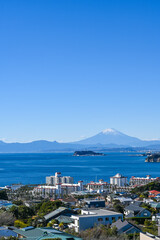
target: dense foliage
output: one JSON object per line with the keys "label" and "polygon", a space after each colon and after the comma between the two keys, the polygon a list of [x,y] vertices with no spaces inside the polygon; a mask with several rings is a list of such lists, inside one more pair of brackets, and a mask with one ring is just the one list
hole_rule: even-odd
{"label": "dense foliage", "polygon": [[17,218],[15,219],[25,219],[30,217],[34,215],[34,213],[33,209],[23,205],[18,206],[14,206],[14,205],[10,208],[10,212]]}
{"label": "dense foliage", "polygon": [[102,225],[98,225],[91,229],[88,229],[80,233],[80,237],[84,239],[85,240],[117,240],[130,240],[134,239],[135,240],[139,240],[139,234],[122,235],[118,235],[117,232],[116,227],[110,228],[106,226]]}
{"label": "dense foliage", "polygon": [[158,229],[157,224],[153,221],[147,220],[147,218],[144,222],[143,232],[144,230],[144,232],[148,232],[154,235],[158,235]]}
{"label": "dense foliage", "polygon": [[38,215],[43,216],[46,214],[55,210],[61,206],[62,206],[62,202],[58,200],[54,200],[56,201],[43,201],[35,206],[35,211],[36,211]]}
{"label": "dense foliage", "polygon": [[0,200],[8,200],[8,198],[7,194],[5,190],[0,190]]}
{"label": "dense foliage", "polygon": [[13,225],[14,223],[15,218],[13,214],[9,212],[5,211],[1,211],[3,212],[0,212],[0,226],[6,225],[7,226]]}

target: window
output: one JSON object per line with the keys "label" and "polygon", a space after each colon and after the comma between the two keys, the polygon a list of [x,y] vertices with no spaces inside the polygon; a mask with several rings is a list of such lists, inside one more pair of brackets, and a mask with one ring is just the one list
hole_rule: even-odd
{"label": "window", "polygon": [[109,218],[105,217],[107,218],[104,220],[109,221]]}
{"label": "window", "polygon": [[103,221],[103,218],[98,218],[98,220],[99,222]]}
{"label": "window", "polygon": [[122,217],[119,217],[117,218],[122,220]]}
{"label": "window", "polygon": [[115,217],[112,217],[112,221],[115,221],[116,220]]}

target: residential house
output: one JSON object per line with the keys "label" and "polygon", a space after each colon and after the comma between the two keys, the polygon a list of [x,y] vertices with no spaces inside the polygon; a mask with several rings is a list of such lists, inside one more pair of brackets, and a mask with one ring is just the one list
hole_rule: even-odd
{"label": "residential house", "polygon": [[87,210],[82,209],[81,211],[81,215],[76,215],[71,216],[74,222],[70,224],[69,225],[70,228],[74,228],[75,231],[78,232],[94,227],[96,225],[102,224],[104,225],[108,225],[113,223],[113,221],[117,221],[119,219],[123,220],[123,214],[116,212],[110,211],[105,209],[101,209]]}
{"label": "residential house", "polygon": [[120,234],[124,233],[127,234],[134,233],[138,233],[142,231],[138,228],[139,227],[133,225],[133,224],[130,223],[125,220],[123,223],[123,221],[119,219],[120,220],[115,221],[117,222],[112,223],[111,228],[113,228],[115,226],[117,230],[118,233]]}
{"label": "residential house", "polygon": [[149,196],[147,197],[152,198],[158,198],[156,197],[160,198],[160,192],[155,190],[151,190],[150,192],[149,190]]}
{"label": "residential house", "polygon": [[83,201],[85,205],[86,208],[101,208],[105,207],[105,200],[93,199],[84,199]]}
{"label": "residential house", "polygon": [[62,215],[58,216],[57,218],[55,218],[58,222],[59,223],[69,224],[73,222],[72,218],[68,216]]}
{"label": "residential house", "polygon": [[12,202],[5,200],[0,200],[0,208],[4,208],[8,209],[13,206]]}
{"label": "residential house", "polygon": [[150,211],[135,204],[130,204],[129,206],[125,207],[124,213],[126,218],[139,217],[149,217],[151,216],[151,212]]}
{"label": "residential house", "polygon": [[18,234],[18,237],[19,239],[24,238],[26,240],[40,240],[51,239],[60,238],[62,240],[82,240],[82,239],[65,233],[58,230],[56,230],[52,228],[42,228],[26,227],[27,228],[17,229],[13,231]]}
{"label": "residential house", "polygon": [[111,202],[110,203],[115,200],[117,199],[117,195],[112,193],[110,194],[108,194],[106,198],[107,202]]}
{"label": "residential house", "polygon": [[123,205],[127,205],[131,203],[133,200],[132,198],[121,197],[118,197],[114,199],[120,201]]}
{"label": "residential house", "polygon": [[66,205],[67,205],[67,207],[75,206],[78,200],[75,198],[71,196],[71,197],[66,198],[61,201]]}
{"label": "residential house", "polygon": [[156,210],[159,210],[160,208],[160,202],[151,202],[149,205]]}
{"label": "residential house", "polygon": [[59,208],[53,211],[48,214],[45,215],[44,218],[46,222],[52,221],[51,220],[56,218],[57,217],[61,215],[70,216],[73,214],[73,211],[67,208],[63,207],[59,207]]}
{"label": "residential house", "polygon": [[9,228],[11,227],[0,227],[0,238],[4,237],[5,238],[12,237],[16,237],[19,235],[16,233],[11,229]]}

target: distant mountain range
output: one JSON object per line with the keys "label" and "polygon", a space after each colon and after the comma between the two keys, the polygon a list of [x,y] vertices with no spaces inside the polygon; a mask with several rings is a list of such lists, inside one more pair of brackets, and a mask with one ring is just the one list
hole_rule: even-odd
{"label": "distant mountain range", "polygon": [[110,128],[103,131],[99,133],[94,136],[83,140],[70,143],[59,143],[55,141],[52,142],[43,140],[35,141],[27,143],[6,143],[2,141],[0,141],[0,153],[18,153],[41,152],[63,152],[67,151],[86,150],[95,150],[106,151],[110,149],[124,149],[122,150],[128,149],[137,150],[135,149],[142,150],[140,149],[153,150],[160,150],[160,140],[147,141],[141,140],[137,138],[129,136],[114,129]]}

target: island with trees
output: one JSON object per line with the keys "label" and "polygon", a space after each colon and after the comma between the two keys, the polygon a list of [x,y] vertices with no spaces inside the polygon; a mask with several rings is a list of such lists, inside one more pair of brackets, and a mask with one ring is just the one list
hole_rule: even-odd
{"label": "island with trees", "polygon": [[73,155],[74,156],[105,156],[105,154],[103,153],[99,153],[92,151],[75,151]]}
{"label": "island with trees", "polygon": [[150,155],[146,158],[145,162],[160,162],[160,153],[155,153]]}

